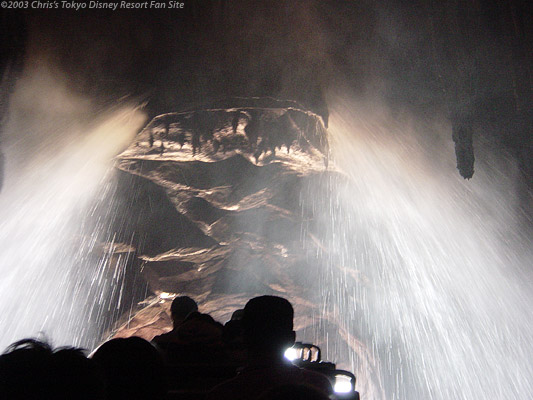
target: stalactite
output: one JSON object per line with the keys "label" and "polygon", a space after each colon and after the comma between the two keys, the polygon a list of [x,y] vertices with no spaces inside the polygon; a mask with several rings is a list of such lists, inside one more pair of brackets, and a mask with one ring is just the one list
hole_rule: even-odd
{"label": "stalactite", "polygon": [[472,128],[470,122],[458,121],[454,123],[452,130],[452,137],[455,144],[455,150],[457,161],[457,168],[463,178],[468,179],[472,178],[474,171],[474,160],[475,162],[472,134]]}

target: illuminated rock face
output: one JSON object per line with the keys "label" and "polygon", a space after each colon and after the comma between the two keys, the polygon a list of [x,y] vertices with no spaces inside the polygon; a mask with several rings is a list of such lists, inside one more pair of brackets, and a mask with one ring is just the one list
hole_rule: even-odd
{"label": "illuminated rock face", "polygon": [[321,261],[315,254],[326,251],[315,216],[317,211],[305,197],[339,173],[327,169],[327,146],[326,131],[321,119],[314,114],[300,110],[293,105],[273,101],[260,107],[214,108],[162,115],[153,119],[117,161],[122,197],[121,223],[116,241],[127,243],[135,249],[137,264],[152,294],[145,301],[146,306],[119,328],[115,336],[137,335],[150,339],[157,334],[170,330],[169,306],[174,294],[188,295],[196,299],[202,312],[207,312],[221,322],[227,321],[233,311],[244,306],[248,299],[258,295],[271,294],[288,298],[295,307],[295,325],[299,340],[314,342],[325,350],[327,337],[339,337],[344,344],[346,358],[332,360],[349,369],[347,352],[356,353],[368,370],[372,368],[373,362],[362,344],[349,332],[343,331],[334,310],[328,310],[320,289]]}

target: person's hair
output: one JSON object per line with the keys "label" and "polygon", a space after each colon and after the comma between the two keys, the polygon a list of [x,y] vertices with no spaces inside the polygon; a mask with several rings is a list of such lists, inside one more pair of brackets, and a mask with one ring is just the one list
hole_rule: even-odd
{"label": "person's hair", "polygon": [[135,400],[149,400],[162,398],[166,395],[167,389],[163,360],[157,350],[147,340],[137,337],[111,339],[96,350],[92,357],[102,368],[105,376],[108,400],[122,399]]}
{"label": "person's hair", "polygon": [[191,298],[187,296],[179,296],[174,299],[171,305],[171,315],[180,319],[183,319],[192,312],[198,311],[198,306],[196,302]]}
{"label": "person's hair", "polygon": [[104,398],[104,386],[103,377],[95,362],[86,357],[81,349],[70,347],[61,348],[54,350],[48,343],[33,339],[24,339],[9,346],[4,354],[0,356],[0,398],[8,400],[29,399],[50,399],[65,400],[70,399],[95,400]]}
{"label": "person's hair", "polygon": [[242,317],[242,323],[244,338],[248,345],[252,348],[257,348],[274,349],[286,344],[290,339],[293,334],[293,321],[294,313],[293,308],[289,301],[283,298],[275,296],[261,296],[249,300],[244,309]]}
{"label": "person's hair", "polygon": [[230,320],[241,320],[244,310],[242,309],[238,309],[233,312]]}

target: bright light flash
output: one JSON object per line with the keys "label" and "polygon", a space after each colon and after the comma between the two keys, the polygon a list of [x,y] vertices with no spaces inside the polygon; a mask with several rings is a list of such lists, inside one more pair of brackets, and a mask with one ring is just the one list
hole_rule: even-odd
{"label": "bright light flash", "polygon": [[353,390],[352,386],[351,379],[349,376],[343,375],[336,375],[335,378],[334,391],[337,393],[348,393],[352,391]]}
{"label": "bright light flash", "polygon": [[293,361],[299,358],[298,356],[298,352],[295,348],[291,347],[287,349],[284,354],[285,358],[292,362]]}

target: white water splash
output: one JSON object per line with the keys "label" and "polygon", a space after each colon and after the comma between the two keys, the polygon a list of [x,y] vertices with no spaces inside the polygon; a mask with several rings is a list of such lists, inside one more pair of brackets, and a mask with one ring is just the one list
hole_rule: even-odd
{"label": "white water splash", "polygon": [[[88,346],[96,340],[94,332],[100,329],[89,323],[95,307],[106,302],[100,298],[102,292],[111,290],[110,281],[121,282],[120,276],[109,277],[105,270],[113,262],[118,271],[125,266],[124,260],[111,260],[111,256],[95,250],[97,232],[84,230],[84,223],[96,196],[104,196],[113,189],[109,182],[113,156],[128,144],[145,120],[144,115],[132,107],[118,107],[106,113],[96,113],[89,102],[70,93],[65,83],[46,68],[35,66],[27,71],[18,83],[10,104],[9,119],[4,127],[5,151],[7,162],[5,186],[0,194],[0,304],[0,349],[14,341],[43,334],[55,344]],[[106,228],[99,222],[95,222],[99,229]],[[108,214],[114,211],[102,207]]]}
{"label": "white water splash", "polygon": [[[476,172],[472,180],[464,181],[455,169],[455,157],[449,127],[435,122],[418,123],[383,112],[381,107],[355,102],[343,95],[331,98],[332,110],[329,130],[333,156],[338,167],[347,174],[349,179],[333,179],[330,183],[329,202],[323,209],[326,248],[333,249],[327,256],[329,267],[323,274],[323,296],[343,317],[342,325],[365,343],[379,360],[381,376],[359,376],[362,380],[378,382],[384,393],[362,394],[365,399],[430,399],[441,400],[515,399],[524,400],[533,398],[533,328],[531,308],[533,301],[532,238],[516,193],[519,175],[513,163],[493,151],[488,143],[476,143]],[[351,369],[362,375],[369,372],[353,354]],[[361,278],[350,281],[348,272]],[[329,354],[328,359],[339,359],[340,355]]]}

